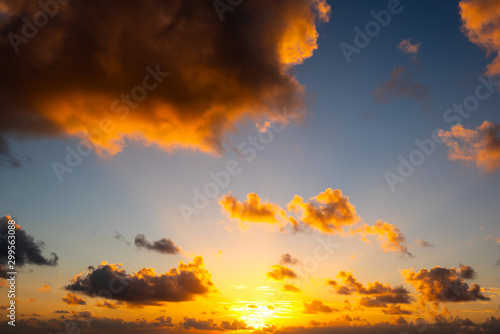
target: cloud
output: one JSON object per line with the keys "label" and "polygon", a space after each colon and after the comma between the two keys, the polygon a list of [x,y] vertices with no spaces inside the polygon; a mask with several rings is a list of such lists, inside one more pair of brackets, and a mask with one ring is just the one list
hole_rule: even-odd
{"label": "cloud", "polygon": [[338,312],[338,309],[333,308],[326,305],[321,301],[319,300],[314,300],[310,303],[305,302],[303,303],[304,307],[304,313],[308,314],[325,313],[329,313]]}
{"label": "cloud", "polygon": [[[166,302],[192,301],[196,296],[203,296],[216,290],[211,279],[211,275],[204,267],[202,256],[196,256],[191,263],[185,264],[181,261],[178,268],[173,268],[162,274],[157,275],[154,268],[144,268],[132,274],[128,274],[118,265],[104,263],[96,267],[90,267],[87,275],[77,275],[69,285],[65,286],[66,291],[79,292],[92,297],[97,296],[138,305],[160,305]],[[108,292],[109,284],[113,284],[115,290],[120,292],[108,294],[102,294],[103,290]]]}
{"label": "cloud", "polygon": [[388,304],[410,304],[413,300],[413,298],[408,290],[400,286],[392,287],[388,284],[383,284],[377,281],[373,283],[368,283],[366,287],[355,278],[352,273],[341,271],[336,275],[339,282],[332,280],[327,281],[327,284],[335,288],[338,294],[347,295],[356,294],[363,295],[367,295],[370,297],[364,297],[360,299],[360,305],[367,307],[387,307]]}
{"label": "cloud", "polygon": [[278,281],[283,281],[287,279],[294,279],[298,278],[297,274],[291,269],[285,266],[279,265],[274,265],[272,266],[273,270],[272,271],[267,273],[266,275],[268,279],[272,279]]}
{"label": "cloud", "polygon": [[500,125],[486,120],[482,125],[478,126],[475,130],[464,128],[461,124],[453,125],[449,131],[440,130],[438,134],[443,140],[446,145],[449,149],[448,158],[453,161],[462,161],[471,162],[475,164],[477,168],[490,172],[494,171],[500,167]]}
{"label": "cloud", "polygon": [[115,304],[105,301],[101,301],[103,302],[97,302],[94,306],[98,307],[111,309],[115,309],[119,308],[119,306]]}
{"label": "cloud", "polygon": [[462,23],[462,30],[471,42],[486,50],[489,57],[492,53],[495,57],[492,61],[486,68],[486,75],[500,75],[500,2],[492,0],[462,0],[459,4]]}
{"label": "cloud", "polygon": [[284,284],[281,291],[284,292],[298,293],[302,291],[297,287],[291,284]]}
{"label": "cloud", "polygon": [[180,248],[176,246],[174,242],[169,239],[163,238],[155,241],[151,243],[146,238],[144,234],[138,234],[135,238],[134,242],[136,247],[143,248],[163,254],[176,254],[180,252]]}
{"label": "cloud", "polygon": [[[189,149],[218,153],[223,151],[222,142],[237,122],[247,118],[256,120],[272,118],[270,108],[285,106],[299,116],[304,108],[305,89],[288,70],[311,56],[317,47],[317,24],[328,19],[331,8],[324,0],[282,0],[245,3],[226,15],[225,20],[221,22],[211,1],[201,2],[194,0],[152,1],[147,4],[114,0],[105,3],[69,2],[60,6],[60,10],[36,36],[18,47],[17,55],[8,38],[13,33],[22,37],[23,17],[30,18],[40,10],[38,4],[22,1],[22,5],[10,7],[0,26],[0,70],[3,74],[0,90],[0,137],[13,136],[20,138],[34,137],[79,136],[91,140],[99,154],[112,155],[122,150],[127,141],[136,141],[145,145],[156,145],[164,150]],[[147,72],[169,72],[168,77],[160,77]]]}
{"label": "cloud", "polygon": [[392,72],[390,80],[382,85],[379,85],[372,93],[378,103],[389,103],[398,98],[405,97],[415,101],[422,102],[428,98],[429,94],[429,89],[425,86],[411,80],[411,75],[408,71],[408,68],[401,66],[396,66]]}
{"label": "cloud", "polygon": [[50,292],[50,285],[48,284],[43,285],[45,286],[39,287],[39,290],[44,293],[46,293]]}
{"label": "cloud", "polygon": [[398,49],[405,53],[409,54],[418,55],[421,44],[420,42],[412,43],[411,39],[403,39],[398,45]]}
{"label": "cloud", "polygon": [[181,325],[186,329],[208,330],[219,330],[219,326],[215,323],[213,319],[203,320],[198,320],[194,318],[191,318],[185,317]]}
{"label": "cloud", "polygon": [[302,197],[296,195],[287,205],[287,209],[297,215],[297,217],[300,223],[319,230],[325,233],[334,233],[341,232],[343,227],[357,222],[361,219],[357,215],[355,208],[349,201],[348,197],[343,195],[339,189],[332,189],[330,188],[305,202]]}
{"label": "cloud", "polygon": [[453,268],[444,268],[436,266],[429,270],[424,268],[417,272],[413,270],[403,270],[402,275],[408,283],[415,287],[420,294],[420,298],[424,301],[437,303],[444,302],[466,302],[482,300],[486,301],[491,299],[485,296],[481,293],[481,288],[477,283],[470,286],[463,280],[475,277],[475,272],[470,266],[460,265],[459,269]]}
{"label": "cloud", "polygon": [[57,310],[52,313],[56,314],[69,314],[69,311],[65,310]]}
{"label": "cloud", "polygon": [[[412,253],[410,252],[406,243],[406,239],[397,226],[378,220],[375,225],[370,226],[364,223],[363,226],[355,229],[351,229],[350,232],[352,234],[360,234],[364,236],[369,235],[376,235],[377,239],[380,243],[381,247],[384,252],[397,252],[408,256],[413,257]],[[365,237],[364,241],[368,241]]]}
{"label": "cloud", "polygon": [[[241,228],[246,229],[246,222],[258,223],[267,223],[280,226],[279,231],[284,232],[290,231],[286,228],[290,226],[293,233],[302,232],[308,229],[315,229],[326,234],[336,234],[341,236],[350,235],[362,235],[364,241],[368,242],[367,235],[376,235],[384,252],[397,252],[408,256],[412,256],[406,243],[406,239],[397,226],[379,220],[372,226],[366,224],[353,228],[346,234],[346,227],[354,226],[361,222],[361,218],[357,214],[355,207],[350,202],[348,197],[343,195],[341,190],[329,188],[306,201],[297,194],[287,205],[287,212],[279,205],[268,202],[262,202],[259,196],[255,193],[248,194],[246,202],[240,202],[230,192],[222,197],[219,202],[222,212],[234,219],[238,220]],[[283,254],[280,264],[295,264],[297,260],[292,258],[289,254]]]}
{"label": "cloud", "polygon": [[258,195],[255,193],[249,193],[245,202],[240,202],[230,192],[223,196],[219,201],[219,205],[221,206],[223,213],[227,214],[231,218],[239,220],[241,228],[245,228],[244,223],[248,222],[257,223],[265,223],[281,225],[286,217],[285,211],[278,205],[266,202],[262,202]]}
{"label": "cloud", "polygon": [[430,242],[425,241],[422,239],[418,239],[416,242],[417,246],[426,247],[434,247],[434,245],[429,243]]}
{"label": "cloud", "polygon": [[220,325],[220,328],[223,330],[240,330],[251,329],[251,328],[245,321],[241,320],[235,320],[232,322],[226,321],[222,321]]}
{"label": "cloud", "polygon": [[384,314],[393,315],[411,315],[412,313],[412,311],[401,308],[401,306],[399,305],[389,304],[391,305],[388,305],[387,309],[383,309],[382,311]]}
{"label": "cloud", "polygon": [[62,299],[66,304],[71,305],[86,305],[86,303],[83,299],[76,295],[72,293],[67,293]]}
{"label": "cloud", "polygon": [[282,265],[295,265],[300,262],[296,259],[291,256],[290,254],[286,253],[284,254],[282,254],[281,259],[279,264]]}
{"label": "cloud", "polygon": [[[58,257],[55,253],[51,253],[51,257],[47,258],[42,255],[42,253],[45,243],[40,241],[37,241],[17,224],[15,225],[16,259],[16,267],[22,267],[28,264],[32,264],[42,266],[54,266],[58,265]],[[2,267],[7,265],[8,259],[8,248],[9,244],[8,239],[8,222],[12,218],[9,216],[3,216],[0,220],[0,277],[6,277],[7,270]]]}

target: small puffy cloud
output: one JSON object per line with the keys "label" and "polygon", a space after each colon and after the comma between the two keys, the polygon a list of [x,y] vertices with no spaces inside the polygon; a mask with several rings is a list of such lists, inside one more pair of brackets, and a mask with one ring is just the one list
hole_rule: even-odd
{"label": "small puffy cloud", "polygon": [[420,42],[412,43],[411,39],[403,39],[398,45],[398,49],[405,53],[410,54],[417,55],[419,51],[421,44]]}
{"label": "small puffy cloud", "polygon": [[425,241],[422,239],[418,239],[416,242],[417,246],[424,247],[434,247],[434,245],[429,243],[430,242]]}
{"label": "small puffy cloud", "polygon": [[440,130],[439,135],[449,149],[448,156],[451,161],[460,161],[471,162],[475,164],[477,168],[490,172],[494,171],[500,167],[500,125],[486,120],[483,124],[473,129],[468,129],[459,124],[452,126],[449,131]]}
{"label": "small puffy cloud", "polygon": [[265,223],[281,225],[286,218],[285,212],[279,205],[262,201],[256,193],[248,193],[246,201],[241,202],[229,192],[229,193],[223,196],[219,201],[222,211],[230,217],[239,221],[242,228],[244,228],[246,222],[257,223]]}
{"label": "small puffy cloud", "polygon": [[[361,227],[355,229],[351,229],[350,232],[352,234],[360,234],[364,236],[369,235],[376,235],[378,241],[380,242],[381,248],[384,252],[395,252],[412,257],[413,255],[409,250],[407,245],[405,236],[401,232],[399,228],[393,225],[383,221],[379,220],[372,226],[365,224]],[[364,238],[365,242],[369,239]]]}
{"label": "small puffy cloud", "polygon": [[436,303],[443,302],[467,302],[480,300],[485,301],[490,300],[490,298],[482,295],[480,286],[476,284],[469,285],[463,281],[475,277],[475,271],[469,266],[461,265],[459,269],[453,268],[444,268],[436,266],[429,270],[424,268],[417,272],[413,270],[403,270],[402,275],[408,283],[415,287],[420,294],[421,299],[426,302],[432,302]]}
{"label": "small puffy cloud", "polygon": [[318,300],[313,300],[313,301],[309,303],[305,302],[303,303],[304,307],[304,313],[310,314],[323,313],[329,313],[338,312],[338,309],[333,308],[324,304],[322,301]]}
{"label": "small puffy cloud", "polygon": [[[96,267],[90,267],[86,275],[82,274],[76,276],[70,284],[64,287],[67,291],[79,292],[92,297],[98,296],[137,305],[160,305],[166,302],[177,302],[193,300],[197,296],[203,296],[216,290],[211,279],[211,274],[205,269],[202,256],[196,256],[191,263],[185,264],[181,261],[178,268],[173,268],[162,274],[156,274],[153,268],[144,268],[130,275],[119,265],[108,264],[104,263]],[[116,282],[116,288],[122,290],[118,293],[99,295],[102,290],[106,290],[110,281]]]}
{"label": "small puffy cloud", "polygon": [[495,56],[491,63],[486,67],[486,74],[491,75],[500,75],[500,2],[493,0],[461,0],[459,4],[462,23],[462,30],[471,42],[485,49],[488,55],[493,55]]}
{"label": "small puffy cloud", "polygon": [[327,281],[327,284],[335,288],[337,293],[344,295],[358,294],[367,296],[360,299],[360,305],[367,307],[387,307],[388,304],[410,304],[413,300],[413,299],[409,291],[401,286],[392,287],[388,284],[383,284],[377,281],[373,283],[368,283],[366,287],[361,283],[350,273],[344,271],[340,271],[337,276],[339,282],[332,280]]}
{"label": "small puffy cloud", "polygon": [[319,194],[315,197],[310,198],[308,201],[304,201],[303,198],[297,195],[287,205],[288,210],[296,215],[300,223],[312,228],[317,229],[325,233],[338,233],[342,231],[343,227],[356,223],[360,220],[353,205],[349,202],[349,198],[343,195],[339,189],[333,189],[329,188]]}
{"label": "small puffy cloud", "polygon": [[282,265],[295,265],[300,262],[296,259],[291,256],[290,254],[286,253],[284,254],[282,254],[281,259],[279,264]]}
{"label": "small puffy cloud", "polygon": [[398,98],[405,97],[415,101],[422,102],[429,97],[429,88],[412,80],[411,75],[408,71],[408,68],[401,66],[396,66],[391,74],[390,80],[383,84],[378,86],[372,93],[376,101],[380,103],[389,103]]}
{"label": "small puffy cloud", "polygon": [[266,275],[268,279],[272,279],[278,281],[283,281],[287,279],[294,279],[298,278],[297,274],[291,269],[285,266],[279,265],[273,265],[272,267],[272,271],[267,273]]}
{"label": "small puffy cloud", "polygon": [[137,248],[143,248],[163,254],[175,254],[179,253],[180,249],[172,240],[164,238],[151,242],[147,240],[144,234],[138,234],[135,238],[134,243]]}
{"label": "small puffy cloud", "polygon": [[[17,224],[15,224],[16,248],[16,267],[22,267],[28,264],[32,264],[42,266],[57,266],[59,258],[55,253],[51,253],[50,259],[42,255],[45,243],[41,241],[37,241]],[[6,272],[7,272],[3,266],[7,265],[8,259],[8,247],[9,245],[7,237],[0,237],[0,277],[6,277]],[[12,219],[9,215],[0,218],[0,236],[7,236],[9,226],[8,221]]]}
{"label": "small puffy cloud", "polygon": [[75,294],[71,293],[67,293],[62,299],[66,304],[71,305],[86,305],[86,302],[81,298]]}
{"label": "small puffy cloud", "polygon": [[45,286],[39,287],[39,290],[44,293],[46,293],[50,292],[50,285],[48,284],[43,285]]}
{"label": "small puffy cloud", "polygon": [[297,287],[291,284],[284,284],[281,291],[284,292],[298,293],[302,291]]}

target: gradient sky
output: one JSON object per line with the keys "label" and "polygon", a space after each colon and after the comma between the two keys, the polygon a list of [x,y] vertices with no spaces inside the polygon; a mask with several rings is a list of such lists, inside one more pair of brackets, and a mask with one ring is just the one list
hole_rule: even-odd
{"label": "gradient sky", "polygon": [[[498,89],[458,123],[443,120],[446,110],[474,95],[482,79],[498,81],[500,70],[497,59],[500,49],[500,3],[486,0],[438,1],[401,1],[401,10],[348,64],[340,47],[343,42],[354,45],[355,29],[373,20],[369,11],[387,9],[389,1],[278,1],[273,5],[260,1],[245,0],[219,18],[210,0],[192,15],[210,22],[206,36],[195,34],[190,42],[164,34],[155,46],[133,46],[138,36],[101,50],[89,42],[95,31],[106,28],[105,19],[76,0],[65,5],[37,35],[15,53],[7,36],[10,31],[21,33],[23,17],[30,17],[39,9],[25,1],[0,1],[2,78],[0,138],[9,144],[7,149],[0,145],[1,172],[0,216],[11,216],[27,234],[44,243],[42,254],[48,259],[52,251],[59,257],[57,265],[42,265],[31,260],[17,270],[17,328],[2,327],[15,333],[48,332],[74,319],[85,332],[138,331],[143,327],[175,333],[223,329],[222,321],[244,321],[247,327],[238,331],[295,333],[358,326],[370,331],[377,324],[398,331],[420,318],[431,324],[443,322],[466,333],[474,328],[459,322],[467,318],[480,326],[488,321],[499,329],[500,191],[500,122]],[[120,263],[128,275],[148,267],[160,274],[192,261],[200,255],[217,291],[195,294],[192,300],[160,301],[157,306],[97,297],[70,288],[77,274],[90,275],[86,267]],[[127,92],[157,63],[170,74],[161,88],[124,122],[125,145],[115,152],[109,142],[99,146],[59,182],[53,162],[64,163],[67,145],[74,148],[106,114],[81,110],[72,102],[79,98],[98,109],[118,96],[114,92]],[[410,282],[406,270],[418,272],[436,267],[449,271],[457,284],[480,285],[480,294],[460,302],[445,300]],[[342,280],[341,271],[349,272],[365,287],[374,282],[407,288],[411,302],[372,307],[363,304],[362,298],[376,298],[378,294],[362,293]],[[241,171],[187,222],[179,211],[182,204],[191,206],[196,192],[212,181],[210,174],[224,171],[229,160],[238,161]],[[443,129],[442,136],[448,135],[413,173],[390,189],[386,172],[398,174],[399,156],[407,160],[418,147],[414,142],[430,138],[433,129]],[[234,75],[241,55],[255,45],[252,58],[269,56],[274,42],[298,44],[296,62],[282,55],[256,69],[239,72],[240,78],[220,79],[221,86],[211,86],[211,79]],[[162,2],[152,2],[135,16],[118,2],[110,1],[103,13],[117,11],[109,20],[109,32],[122,28],[125,17],[148,42],[155,42],[155,34],[147,34],[146,15]],[[346,220],[344,202],[330,202],[324,206],[312,199],[310,215],[286,209],[296,194],[306,202],[329,189],[338,190],[355,209],[356,222]],[[250,162],[236,148],[250,136],[271,132],[275,138]],[[203,55],[205,40],[211,40],[225,58],[200,70],[187,54]],[[166,132],[149,132],[164,108],[185,127],[171,136]],[[134,245],[137,234],[143,234],[150,243],[166,238],[182,249],[173,255]],[[282,264],[300,277],[293,279],[268,277],[285,253],[299,262]],[[259,128],[273,119],[272,109],[292,114],[282,132]],[[52,50],[70,52],[69,65],[45,49],[38,59],[32,58],[48,39],[65,46]],[[81,12],[84,18],[96,16],[96,28],[87,34],[69,34],[82,24],[71,15]],[[389,224],[391,231],[363,233],[354,229],[373,226],[380,220]],[[205,120],[216,116],[200,109],[209,103],[225,121],[220,127]],[[325,241],[335,245],[333,252],[320,260],[314,251]],[[221,34],[245,39],[245,48],[218,40]],[[101,60],[101,76],[97,66],[71,71],[94,57]],[[221,201],[230,197],[242,205],[231,212]],[[86,305],[63,302],[69,293],[76,294]],[[460,273],[461,265],[472,267],[476,274],[469,279]],[[321,230],[316,223],[321,220],[326,224],[338,224],[339,230]],[[117,319],[109,329],[99,328],[98,319]],[[339,293],[330,279],[353,290],[348,295]],[[254,74],[263,68],[280,74],[280,79],[270,83],[277,76]],[[6,286],[0,287],[0,305],[8,305]],[[243,203],[251,192],[257,194],[261,204]],[[286,214],[275,222],[272,208],[282,207]],[[172,317],[169,324],[152,328],[159,317]],[[281,292],[284,283],[294,285],[300,292]],[[191,16],[176,8],[172,20]],[[103,300],[116,305],[116,309],[94,306]],[[203,136],[191,129],[206,121]],[[301,231],[292,230],[291,216],[300,222]],[[234,96],[225,106],[216,96]],[[398,48],[405,40],[417,50]],[[56,38],[61,30],[75,39]],[[80,54],[90,43],[88,59]],[[193,89],[180,99],[190,81]],[[276,19],[266,19],[271,6]],[[314,261],[315,268],[307,269],[306,261]],[[170,91],[183,103],[169,104],[175,98]],[[90,321],[80,312],[92,312]],[[5,327],[6,310],[0,310]],[[401,311],[387,314],[391,307]],[[39,290],[47,283],[50,291]],[[306,90],[302,97],[298,83]],[[218,93],[202,99],[213,90]]]}

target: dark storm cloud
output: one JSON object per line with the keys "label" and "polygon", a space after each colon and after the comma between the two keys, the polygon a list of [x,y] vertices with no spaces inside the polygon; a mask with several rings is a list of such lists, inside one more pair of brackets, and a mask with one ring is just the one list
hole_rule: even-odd
{"label": "dark storm cloud", "polygon": [[[43,266],[56,266],[58,263],[58,256],[52,252],[50,258],[44,257],[42,253],[45,243],[40,241],[36,241],[33,236],[30,235],[18,225],[16,225],[15,232],[15,258],[17,267],[21,267],[27,264],[31,264]],[[9,216],[0,217],[0,277],[6,277],[6,267],[8,260],[8,246],[10,245],[8,241],[8,221],[12,218]]]}
{"label": "dark storm cloud", "polygon": [[[19,162],[6,145],[5,137],[24,139],[29,137],[82,136],[92,141],[98,153],[113,154],[120,151],[128,140],[135,140],[170,151],[176,149],[192,149],[214,153],[222,153],[224,137],[234,130],[234,124],[246,118],[256,121],[265,118],[272,119],[271,109],[286,106],[299,119],[305,109],[305,90],[288,69],[301,63],[317,49],[317,23],[328,20],[331,7],[323,0],[303,0],[247,1],[225,15],[222,23],[211,1],[181,0],[121,1],[117,0],[101,1],[54,1],[50,10],[43,10],[38,1],[6,0],[3,4],[0,31],[0,152],[4,165],[17,166]],[[38,28],[32,22],[42,11],[49,12],[48,23]],[[96,134],[92,130],[102,130],[100,123],[105,119],[111,120],[113,129]]]}
{"label": "dark storm cloud", "polygon": [[144,234],[138,234],[135,238],[134,242],[136,247],[140,248],[144,248],[149,250],[158,252],[164,254],[175,254],[179,253],[180,249],[174,242],[169,239],[164,238],[157,240],[153,242],[149,242],[146,238]]}
{"label": "dark storm cloud", "polygon": [[89,272],[85,275],[78,275],[65,289],[69,291],[80,293],[93,297],[98,296],[137,305],[159,305],[165,302],[177,302],[193,300],[197,296],[203,296],[216,290],[211,280],[211,274],[204,268],[203,257],[197,256],[192,263],[186,264],[180,262],[179,267],[159,275],[151,268],[144,268],[129,275],[120,265],[104,264],[94,267],[89,267]]}

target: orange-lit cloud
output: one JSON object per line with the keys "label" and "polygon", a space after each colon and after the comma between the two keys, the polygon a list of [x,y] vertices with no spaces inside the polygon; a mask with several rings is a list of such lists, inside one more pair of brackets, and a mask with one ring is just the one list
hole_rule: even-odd
{"label": "orange-lit cloud", "polygon": [[[234,128],[235,124],[245,119],[251,119],[256,122],[272,118],[271,109],[287,107],[296,116],[304,114],[305,89],[288,69],[312,56],[317,47],[317,25],[328,20],[331,9],[325,0],[298,0],[252,1],[239,6],[237,11],[228,12],[224,21],[220,21],[211,1],[184,0],[143,2],[126,2],[114,0],[106,3],[67,2],[35,38],[21,44],[12,43],[8,36],[13,33],[22,36],[22,17],[30,18],[41,9],[36,2],[19,1],[22,5],[10,6],[0,24],[0,71],[4,74],[0,86],[0,154],[4,165],[17,166],[19,162],[14,152],[10,151],[6,135],[19,137],[79,136],[92,142],[96,152],[102,155],[112,155],[121,151],[128,141],[157,146],[166,151],[188,149],[217,154],[222,152],[224,139]],[[53,80],[45,80],[49,74]]]}
{"label": "orange-lit cloud", "polygon": [[448,156],[451,161],[464,161],[473,163],[480,169],[490,172],[500,168],[500,125],[487,121],[475,129],[468,129],[459,124],[452,126],[450,130],[446,131],[440,130],[439,135],[449,149]]}
{"label": "orange-lit cloud", "polygon": [[294,279],[298,278],[297,274],[291,269],[285,266],[279,265],[273,265],[272,267],[272,271],[267,273],[266,275],[268,279],[272,279],[278,281],[283,281],[287,279]]}
{"label": "orange-lit cloud", "polygon": [[323,313],[327,313],[338,312],[339,310],[326,305],[321,301],[319,300],[313,300],[313,301],[309,303],[305,302],[303,303],[304,307],[304,313],[310,314]]}
{"label": "orange-lit cloud", "polygon": [[398,49],[405,53],[417,55],[419,51],[421,44],[420,42],[414,43],[409,39],[403,39],[398,45]]}
{"label": "orange-lit cloud", "polygon": [[39,290],[44,293],[46,293],[50,292],[50,285],[48,284],[43,285],[45,286],[39,287]]}
{"label": "orange-lit cloud", "polygon": [[491,299],[481,294],[481,287],[477,284],[468,285],[464,280],[475,278],[475,272],[470,266],[460,265],[459,269],[453,268],[445,268],[436,266],[429,270],[424,268],[417,272],[413,270],[403,270],[402,274],[408,283],[414,286],[420,294],[420,298],[425,302],[431,302],[435,303],[444,302],[462,302],[482,300],[485,301]]}
{"label": "orange-lit cloud", "polygon": [[349,201],[348,197],[343,195],[339,189],[334,190],[330,188],[314,197],[310,198],[306,203],[301,196],[296,195],[287,205],[287,209],[295,214],[301,223],[326,233],[338,233],[342,231],[343,227],[353,224],[361,220],[357,215],[355,208]]}
{"label": "orange-lit cloud", "polygon": [[66,304],[71,305],[86,305],[86,302],[81,298],[75,294],[71,293],[67,293],[62,299]]}
{"label": "orange-lit cloud", "polygon": [[462,23],[462,29],[471,42],[485,49],[488,55],[494,55],[494,59],[486,68],[486,74],[491,75],[500,75],[500,2],[495,0],[461,0],[459,4]]}
{"label": "orange-lit cloud", "polygon": [[284,292],[298,293],[302,291],[297,287],[291,284],[284,284],[281,291]]}
{"label": "orange-lit cloud", "polygon": [[358,294],[367,296],[360,299],[360,305],[367,307],[378,307],[385,308],[392,304],[410,304],[413,300],[413,299],[409,291],[401,286],[392,287],[388,284],[383,284],[377,281],[373,283],[368,283],[366,287],[355,278],[351,272],[340,271],[337,276],[338,281],[332,280],[327,281],[327,284],[333,287],[338,294],[345,295]]}
{"label": "orange-lit cloud", "polygon": [[220,199],[219,202],[223,212],[232,218],[240,221],[240,226],[244,228],[246,222],[259,223],[265,223],[282,225],[286,218],[285,211],[278,205],[266,202],[262,202],[258,195],[254,193],[248,193],[246,201],[242,202],[238,201],[230,192]]}
{"label": "orange-lit cloud", "polygon": [[381,248],[384,252],[398,252],[405,255],[413,256],[409,251],[408,247],[406,243],[406,239],[404,235],[400,232],[399,228],[391,224],[379,220],[372,226],[365,224],[361,227],[355,229],[351,229],[350,232],[352,234],[360,234],[365,236],[363,239],[368,242],[365,235],[376,235],[379,242],[380,242]]}
{"label": "orange-lit cloud", "polygon": [[[397,227],[380,220],[371,226],[366,224],[356,225],[362,222],[354,207],[350,202],[348,197],[343,195],[340,190],[329,188],[306,201],[297,194],[287,205],[287,211],[277,204],[262,201],[256,193],[249,193],[245,202],[238,201],[230,192],[222,197],[219,201],[222,212],[239,222],[241,228],[246,229],[249,223],[266,223],[278,225],[280,233],[289,230],[293,232],[299,232],[309,229],[315,229],[328,234],[336,234],[340,236],[352,235],[361,235],[364,241],[369,242],[367,235],[376,235],[377,239],[381,245],[381,249],[385,252],[395,252],[412,257],[406,242],[406,238]],[[289,254],[283,254],[281,264],[296,264],[297,260],[292,258]],[[347,233],[346,229],[352,226]]]}
{"label": "orange-lit cloud", "polygon": [[119,308],[119,306],[115,304],[111,303],[107,301],[103,301],[101,302],[97,302],[94,306],[98,307],[111,309],[115,309]]}
{"label": "orange-lit cloud", "polygon": [[[154,268],[144,268],[129,275],[120,265],[116,265],[104,263],[96,267],[89,267],[89,272],[85,275],[77,275],[69,285],[65,286],[65,290],[81,293],[93,297],[97,296],[138,305],[160,305],[166,302],[177,302],[193,300],[197,296],[203,296],[216,290],[211,279],[211,274],[205,269],[202,256],[196,256],[191,263],[186,264],[181,261],[178,267],[162,274],[156,274]],[[107,291],[110,280],[116,281],[115,293],[101,293]]]}

